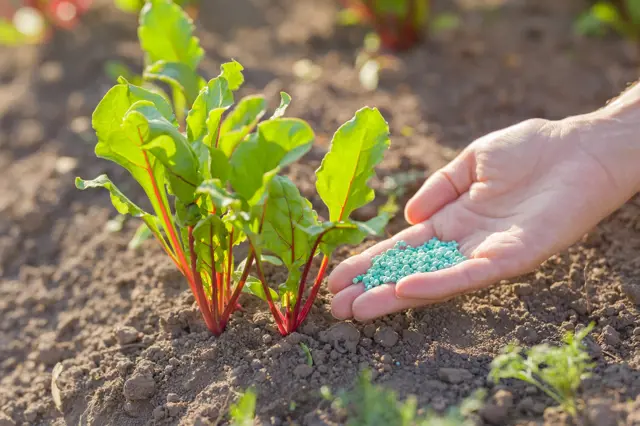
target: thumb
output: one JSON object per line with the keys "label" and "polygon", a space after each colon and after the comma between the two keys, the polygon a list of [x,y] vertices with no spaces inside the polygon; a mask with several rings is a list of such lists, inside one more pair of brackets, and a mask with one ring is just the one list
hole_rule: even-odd
{"label": "thumb", "polygon": [[423,185],[418,191],[407,203],[405,209],[405,218],[411,224],[416,224],[426,220],[446,205],[456,200],[459,196],[468,191],[475,178],[475,153],[470,149],[466,149],[446,166],[438,170],[427,179]]}

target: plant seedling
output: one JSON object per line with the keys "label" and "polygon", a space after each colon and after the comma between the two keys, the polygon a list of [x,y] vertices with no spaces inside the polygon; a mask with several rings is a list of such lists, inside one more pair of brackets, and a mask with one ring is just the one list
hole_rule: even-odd
{"label": "plant seedling", "polygon": [[579,34],[600,36],[604,35],[606,29],[612,29],[628,39],[636,41],[640,41],[640,0],[611,0],[607,1],[598,1],[594,4],[576,20],[575,29]]}
{"label": "plant seedling", "polygon": [[257,397],[256,393],[251,389],[249,389],[242,394],[241,394],[236,402],[232,404],[229,410],[230,422],[230,426],[253,426],[254,424],[256,405]]}
{"label": "plant seedling", "polygon": [[[149,200],[154,213],[146,212],[123,194],[105,174],[92,180],[75,179],[79,189],[101,187],[107,189],[118,212],[140,218],[188,282],[208,329],[217,336],[224,330],[242,292],[250,293],[266,301],[281,334],[285,335],[296,330],[309,313],[324,277],[333,251],[341,244],[358,244],[369,235],[380,234],[390,218],[386,212],[364,223],[349,219],[350,213],[373,200],[375,194],[369,182],[390,143],[388,126],[377,108],[362,108],[335,133],[329,150],[316,173],[316,186],[319,197],[327,205],[330,220],[322,222],[292,181],[278,173],[310,151],[315,135],[306,121],[283,117],[292,98],[282,92],[280,107],[265,121],[266,99],[258,95],[243,97],[234,107],[235,93],[243,83],[242,66],[237,62],[223,63],[220,75],[206,82],[195,70],[203,54],[187,14],[169,0],[150,0],[141,11],[139,38],[149,63],[144,75],[145,79],[159,80],[170,85],[188,108],[183,132],[168,100],[159,93],[132,84],[123,78],[107,93],[94,111],[92,124],[97,136],[96,155],[119,164],[138,182]],[[288,269],[288,279],[282,283],[269,283],[265,274],[265,262]],[[307,299],[303,300],[316,254],[324,255]],[[244,242],[248,245],[248,256],[236,266],[235,247]]]}
{"label": "plant seedling", "polygon": [[92,0],[22,0],[14,2],[4,2],[0,7],[0,44],[13,46],[18,45],[40,43],[52,35],[52,27],[64,29],[72,29],[78,22],[80,16],[86,13],[92,3]]}
{"label": "plant seedling", "polygon": [[380,38],[383,47],[396,51],[406,50],[419,41],[423,28],[427,23],[430,5],[430,0],[341,0],[349,22],[365,22],[372,26]]}
{"label": "plant seedling", "polygon": [[481,407],[485,392],[481,390],[476,391],[459,406],[450,408],[444,415],[440,415],[429,409],[425,414],[419,414],[417,407],[417,399],[412,395],[404,401],[399,400],[396,392],[378,385],[374,385],[371,380],[371,375],[370,371],[364,371],[359,377],[355,387],[351,390],[334,397],[326,386],[321,389],[322,398],[332,401],[336,410],[343,413],[347,420],[346,426],[469,426],[476,423],[471,421],[470,415]]}
{"label": "plant seedling", "polygon": [[593,328],[592,324],[575,334],[568,332],[564,339],[565,344],[556,348],[546,344],[537,345],[525,351],[526,357],[522,356],[522,348],[515,345],[508,345],[500,355],[493,360],[489,376],[495,383],[502,379],[518,379],[537,387],[554,400],[570,415],[575,418],[577,414],[577,391],[583,379],[589,377],[589,371],[593,366],[591,359],[586,350],[583,340]]}

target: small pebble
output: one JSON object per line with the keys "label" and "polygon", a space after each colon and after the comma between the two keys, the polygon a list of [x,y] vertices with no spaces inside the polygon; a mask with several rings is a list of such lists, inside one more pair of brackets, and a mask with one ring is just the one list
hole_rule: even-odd
{"label": "small pebble", "polygon": [[412,248],[403,241],[398,241],[393,248],[373,258],[371,266],[364,275],[359,275],[352,280],[353,284],[363,283],[366,291],[384,284],[396,283],[404,277],[419,273],[432,272],[451,267],[465,260],[465,256],[458,250],[458,243],[454,241],[444,242],[434,237],[423,245]]}

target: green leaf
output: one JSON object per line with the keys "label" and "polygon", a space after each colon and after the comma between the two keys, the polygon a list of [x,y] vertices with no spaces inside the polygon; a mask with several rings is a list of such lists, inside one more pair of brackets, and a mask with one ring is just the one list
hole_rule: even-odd
{"label": "green leaf", "polygon": [[124,125],[127,130],[127,134],[142,141],[142,148],[149,152],[163,164],[167,173],[167,178],[173,193],[185,204],[189,204],[194,201],[195,191],[199,184],[201,179],[198,173],[198,160],[187,140],[172,123],[165,119],[155,107],[149,101],[139,101],[131,107],[124,119]]}
{"label": "green leaf", "polygon": [[[631,26],[636,28],[640,26],[640,1],[636,0],[626,0],[625,4],[628,11],[628,14],[630,18],[630,22]],[[640,31],[640,29],[639,29],[635,31]]]}
{"label": "green leaf", "polygon": [[203,87],[195,100],[186,120],[187,122],[187,134],[191,142],[202,141],[209,146],[214,146],[216,140],[221,117],[225,110],[229,108],[234,102],[234,97],[226,79],[218,77],[209,81],[207,85]]}
{"label": "green leaf", "polygon": [[[263,285],[256,277],[248,276],[244,286],[241,292],[253,295],[259,298],[264,301],[267,300]],[[278,300],[279,296],[275,290],[268,288],[271,296],[272,300]],[[237,281],[241,278],[241,274],[236,273],[235,271],[233,279]]]}
{"label": "green leaf", "polygon": [[160,235],[156,217],[144,211],[125,196],[111,181],[107,175],[103,174],[92,180],[84,180],[78,177],[75,180],[75,184],[78,189],[83,190],[90,188],[104,188],[108,190],[110,194],[111,202],[119,213],[124,215],[127,214],[136,217],[141,218],[146,226],[157,235]]}
{"label": "green leaf", "polygon": [[286,177],[276,175],[269,186],[264,216],[262,235],[263,241],[263,248],[277,255],[284,263],[288,269],[297,268],[306,261],[311,251],[312,241],[302,228],[307,228],[317,224],[317,216],[310,202],[302,196],[293,182]]}
{"label": "green leaf", "polygon": [[238,401],[231,406],[230,410],[230,414],[232,421],[230,426],[253,426],[254,422],[256,405],[256,395],[254,391],[248,390],[240,397]]}
{"label": "green leaf", "polygon": [[324,232],[320,246],[321,251],[329,256],[338,246],[345,244],[350,245],[355,245],[359,244],[368,236],[374,236],[382,234],[391,217],[388,213],[384,212],[365,222],[349,220],[338,222],[324,222],[318,225],[305,228],[301,228],[310,238],[314,239]]}
{"label": "green leaf", "polygon": [[305,343],[301,342],[300,341],[300,345],[302,349],[305,354],[307,360],[307,364],[310,366],[313,366],[313,358],[311,352],[309,348]]}
{"label": "green leaf", "polygon": [[203,79],[192,69],[184,63],[174,62],[158,61],[147,67],[143,73],[143,77],[148,80],[158,80],[170,85],[174,90],[178,90],[182,92],[186,99],[188,106],[191,106],[199,95],[199,91],[205,84]]}
{"label": "green leaf", "polygon": [[171,106],[163,97],[158,94],[145,89],[141,87],[130,84],[123,78],[119,78],[120,84],[114,86],[107,92],[94,111],[92,118],[92,124],[98,138],[99,143],[106,143],[114,132],[119,131],[124,117],[128,110],[135,102],[143,100],[152,102],[161,114],[169,121],[175,124],[176,122]]}
{"label": "green leaf", "polygon": [[218,148],[212,147],[214,148],[210,148],[210,174],[212,178],[218,179],[225,184],[228,181],[231,170],[230,162],[226,155]]}
{"label": "green leaf", "polygon": [[224,152],[227,157],[230,157],[238,144],[253,130],[266,111],[266,102],[264,96],[255,96],[243,97],[236,107],[226,118],[223,122],[220,129],[220,135],[218,143],[212,142],[213,146],[218,147]]}
{"label": "green leaf", "polygon": [[115,0],[114,2],[117,8],[118,8],[125,12],[132,13],[138,13],[144,4],[144,0]]}
{"label": "green leaf", "polygon": [[261,257],[261,261],[269,263],[276,266],[283,266],[284,264],[281,259],[277,258],[279,257],[268,255],[264,255],[264,253]]}
{"label": "green leaf", "polygon": [[177,197],[175,200],[175,215],[177,224],[181,227],[191,226],[195,226],[201,219],[203,214],[200,208],[196,203],[186,204],[182,203]]}
{"label": "green leaf", "polygon": [[[140,248],[143,243],[147,240],[153,236],[153,234],[149,227],[145,223],[141,223],[139,227],[136,230],[132,238],[129,242],[127,248],[132,251]],[[157,216],[153,218],[158,222]],[[158,228],[162,225],[158,224]]]}
{"label": "green leaf", "polygon": [[259,123],[258,132],[237,147],[230,160],[231,170],[229,178],[232,186],[236,192],[252,204],[259,202],[270,181],[281,168],[300,158],[311,148],[314,138],[314,133],[307,123],[299,119],[280,118]]}
{"label": "green leaf", "polygon": [[189,16],[177,5],[170,0],[150,0],[144,6],[140,14],[138,33],[141,46],[146,53],[149,63],[154,63],[163,60],[169,62],[183,63],[194,71],[205,53],[199,44],[199,40],[193,34],[193,24]]}
{"label": "green leaf", "polygon": [[286,92],[282,92],[280,93],[281,97],[281,101],[279,106],[275,111],[271,118],[273,119],[282,117],[285,114],[286,110],[291,102],[291,97]]}
{"label": "green leaf", "polygon": [[128,84],[125,79],[120,79],[121,84],[114,86],[100,102],[93,114],[92,121],[98,140],[95,150],[96,156],[115,162],[127,170],[141,186],[147,195],[158,217],[163,219],[162,225],[166,235],[171,233],[168,201],[165,189],[165,173],[161,163],[152,155],[148,155],[147,151],[142,148],[143,143],[142,134],[136,127],[126,126],[125,117],[134,103],[142,102],[148,106],[153,105],[164,119],[173,124],[175,122],[170,105],[161,96],[142,88]]}
{"label": "green leaf", "polygon": [[221,65],[221,76],[228,82],[230,90],[235,91],[239,89],[244,82],[244,77],[242,73],[244,68],[241,64],[236,61],[232,61]]}
{"label": "green leaf", "polygon": [[592,14],[602,22],[609,24],[614,25],[618,24],[621,20],[620,14],[616,7],[612,4],[607,2],[598,2],[593,6],[591,10]]}
{"label": "green leaf", "polygon": [[301,273],[300,268],[289,268],[288,273],[287,280],[283,283],[279,285],[280,298],[287,309],[295,305],[301,277]]}
{"label": "green leaf", "polygon": [[18,30],[13,23],[3,18],[0,18],[0,44],[4,45],[13,46],[17,46],[31,41],[31,38]]}
{"label": "green leaf", "polygon": [[457,14],[453,13],[439,13],[433,20],[431,27],[431,31],[436,34],[456,29],[460,27],[462,22],[460,18]]}
{"label": "green leaf", "polygon": [[141,209],[127,198],[110,180],[107,175],[103,174],[92,180],[84,180],[78,177],[75,179],[75,184],[78,189],[83,190],[90,188],[96,188],[101,187],[107,189],[110,194],[112,203],[118,212],[123,215],[128,214],[134,217],[143,217],[148,214]]}
{"label": "green leaf", "polygon": [[193,229],[194,244],[198,259],[198,267],[200,271],[204,266],[208,272],[211,272],[212,264],[211,254],[213,253],[216,270],[221,271],[227,255],[228,255],[228,231],[223,221],[216,215],[209,215],[199,221]]}
{"label": "green leaf", "polygon": [[382,161],[384,154],[390,143],[388,125],[378,110],[374,108],[363,108],[356,113],[355,117],[339,128],[333,138],[330,149],[316,173],[317,179],[316,184],[317,192],[328,207],[330,214],[330,221],[337,222],[347,218],[352,211],[365,205],[374,199],[374,191],[368,185],[369,180],[374,176],[375,166]]}
{"label": "green leaf", "polygon": [[197,194],[205,194],[210,196],[215,206],[223,211],[230,207],[236,210],[240,209],[242,205],[240,201],[235,195],[231,194],[223,188],[220,181],[216,179],[210,179],[201,183],[201,184],[197,189]]}

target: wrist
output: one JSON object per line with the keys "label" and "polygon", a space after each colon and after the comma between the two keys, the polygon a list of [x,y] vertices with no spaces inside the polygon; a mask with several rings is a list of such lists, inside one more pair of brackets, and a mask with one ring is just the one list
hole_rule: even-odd
{"label": "wrist", "polygon": [[612,177],[617,187],[626,192],[626,196],[630,197],[640,191],[640,85],[636,85],[602,109],[586,114],[568,118],[562,121],[568,131],[577,131],[579,147],[596,158]]}

